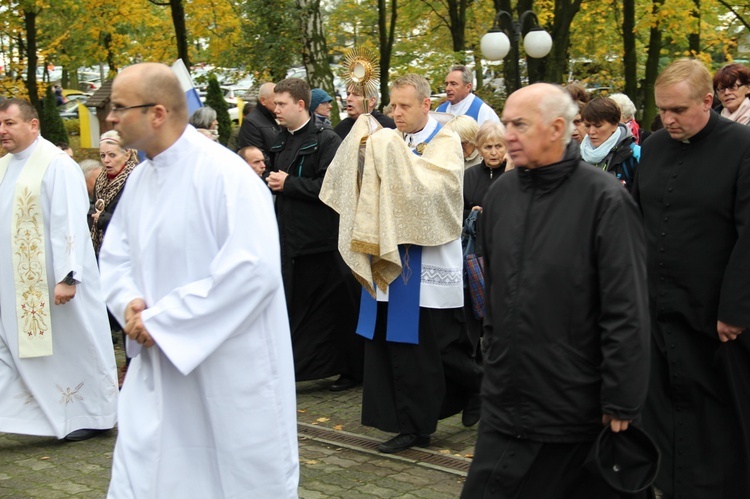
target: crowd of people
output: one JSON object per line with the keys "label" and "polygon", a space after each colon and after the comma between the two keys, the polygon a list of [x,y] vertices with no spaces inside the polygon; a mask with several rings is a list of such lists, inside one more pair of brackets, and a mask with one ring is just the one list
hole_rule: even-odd
{"label": "crowd of people", "polygon": [[[712,75],[701,62],[681,58],[667,66],[654,83],[660,122],[649,131],[636,123],[636,107],[624,93],[591,99],[580,85],[531,84],[509,95],[500,115],[473,93],[473,72],[463,64],[450,67],[445,77],[446,101],[432,111],[429,81],[414,73],[392,81],[388,116],[377,110],[378,94],[354,82],[347,87],[345,119],[331,128],[331,95],[295,77],[260,86],[227,148],[217,142],[216,111],[203,107],[190,117],[179,81],[167,66],[147,62],[126,68],[114,79],[107,121],[114,127],[100,137],[100,160],[76,165],[68,153],[41,137],[37,110],[20,98],[0,101],[0,225],[0,431],[79,441],[119,426],[108,497],[296,497],[299,477],[294,381],[333,378],[331,392],[362,386],[361,423],[395,435],[377,447],[386,454],[429,445],[441,419],[460,413],[466,428],[479,424],[475,454],[461,497],[650,499],[657,488],[662,498],[750,498],[750,339],[743,333],[750,320],[750,69],[730,63]],[[118,378],[110,332],[122,333],[129,364]]]}

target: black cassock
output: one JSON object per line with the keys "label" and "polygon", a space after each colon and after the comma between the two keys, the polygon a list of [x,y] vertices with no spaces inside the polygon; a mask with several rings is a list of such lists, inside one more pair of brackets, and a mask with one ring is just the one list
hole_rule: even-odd
{"label": "black cassock", "polygon": [[707,126],[687,142],[674,141],[663,129],[655,133],[644,143],[634,195],[643,213],[647,239],[650,306],[652,319],[652,362],[649,393],[643,426],[654,436],[662,451],[661,469],[656,484],[668,497],[701,498],[750,498],[750,332],[745,332],[736,341],[720,343],[717,332],[717,319],[735,326],[750,327],[750,129],[720,117],[712,112]]}

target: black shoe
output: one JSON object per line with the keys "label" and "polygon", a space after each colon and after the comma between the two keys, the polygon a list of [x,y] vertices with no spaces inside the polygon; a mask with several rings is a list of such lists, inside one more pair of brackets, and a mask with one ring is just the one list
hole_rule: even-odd
{"label": "black shoe", "polygon": [[335,392],[344,391],[355,387],[360,383],[350,378],[342,375],[328,387],[330,391]]}
{"label": "black shoe", "polygon": [[470,397],[468,402],[462,413],[462,426],[469,427],[476,425],[480,421],[481,407],[481,399],[479,394],[475,394]]}
{"label": "black shoe", "polygon": [[430,443],[430,435],[422,436],[415,434],[400,434],[385,442],[378,445],[378,450],[383,453],[396,453],[407,449],[414,446],[423,447],[429,447]]}
{"label": "black shoe", "polygon": [[82,441],[90,439],[109,430],[101,429],[80,429],[72,432],[67,435],[64,439],[68,441]]}

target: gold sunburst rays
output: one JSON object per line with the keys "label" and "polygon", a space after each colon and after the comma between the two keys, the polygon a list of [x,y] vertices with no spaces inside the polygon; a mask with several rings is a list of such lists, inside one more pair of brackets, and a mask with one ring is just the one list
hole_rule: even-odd
{"label": "gold sunburst rays", "polygon": [[380,72],[378,64],[378,56],[372,51],[368,49],[360,47],[355,47],[346,54],[343,64],[346,69],[346,77],[347,86],[352,85],[357,85],[361,90],[364,96],[370,95],[376,93],[379,88],[379,82]]}

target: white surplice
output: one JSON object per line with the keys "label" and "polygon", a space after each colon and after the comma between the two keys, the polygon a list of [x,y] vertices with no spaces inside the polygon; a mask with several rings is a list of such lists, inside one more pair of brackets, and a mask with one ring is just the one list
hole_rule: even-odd
{"label": "white surplice", "polygon": [[131,175],[105,237],[99,263],[109,308],[122,322],[127,303],[141,296],[149,307],[142,313],[143,323],[157,344],[146,349],[128,339],[128,352],[132,359],[120,397],[119,426],[109,498],[155,498],[178,497],[213,498],[241,497],[274,498],[297,497],[298,465],[295,382],[289,328],[281,276],[279,237],[269,189],[238,155],[209,140],[189,125],[179,140],[154,158],[143,163]]}
{"label": "white surplice", "polygon": [[[45,254],[53,343],[53,355],[33,358],[19,358],[16,303],[10,230],[14,207],[15,184],[25,164],[37,147],[55,147],[43,138],[38,138],[30,147],[11,157],[7,172],[0,182],[0,432],[62,437],[77,429],[109,429],[115,425],[118,388],[114,352],[95,258],[86,219],[89,203],[83,175],[77,164],[65,154],[57,155],[51,162],[42,179],[40,198],[44,221]],[[63,305],[54,305],[54,287],[72,270],[78,283],[74,299]]]}

